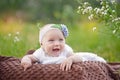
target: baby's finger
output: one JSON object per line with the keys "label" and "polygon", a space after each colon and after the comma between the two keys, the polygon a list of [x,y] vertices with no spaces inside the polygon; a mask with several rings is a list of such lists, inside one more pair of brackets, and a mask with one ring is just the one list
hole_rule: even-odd
{"label": "baby's finger", "polygon": [[66,69],[65,70],[67,71],[71,69],[72,63],[73,62],[68,62],[66,65]]}
{"label": "baby's finger", "polygon": [[24,67],[24,71],[26,71],[27,67]]}
{"label": "baby's finger", "polygon": [[65,63],[63,63],[60,65],[60,68],[63,72],[65,69]]}
{"label": "baby's finger", "polygon": [[65,72],[66,71],[70,70],[69,69],[69,64],[66,64]]}
{"label": "baby's finger", "polygon": [[30,64],[26,63],[23,63],[22,65],[24,69],[25,72],[27,68],[30,67]]}
{"label": "baby's finger", "polygon": [[23,69],[25,72],[27,68],[26,64],[22,64]]}

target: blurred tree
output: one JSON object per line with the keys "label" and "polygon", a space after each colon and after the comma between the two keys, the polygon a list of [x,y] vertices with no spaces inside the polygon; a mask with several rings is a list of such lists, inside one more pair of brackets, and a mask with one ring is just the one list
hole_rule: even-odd
{"label": "blurred tree", "polygon": [[1,16],[5,16],[9,14],[10,13],[16,16],[20,14],[23,14],[20,16],[22,16],[28,20],[26,21],[32,21],[32,22],[41,20],[47,22],[53,22],[51,21],[59,22],[63,21],[63,23],[65,19],[65,21],[69,20],[73,21],[71,20],[78,17],[74,17],[77,16],[73,14],[76,14],[76,11],[78,4],[77,0],[2,0],[0,3],[0,12]]}
{"label": "blurred tree", "polygon": [[14,11],[20,9],[21,9],[25,6],[23,6],[25,2],[26,3],[27,0],[1,0],[0,3],[0,13],[3,13],[9,11]]}

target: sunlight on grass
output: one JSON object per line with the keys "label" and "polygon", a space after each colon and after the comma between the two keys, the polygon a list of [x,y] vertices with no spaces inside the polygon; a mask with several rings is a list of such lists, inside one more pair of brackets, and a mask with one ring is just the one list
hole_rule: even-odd
{"label": "sunlight on grass", "polygon": [[24,24],[17,21],[6,21],[0,20],[0,33],[5,33],[6,34],[15,32],[20,31],[18,32],[22,31]]}
{"label": "sunlight on grass", "polygon": [[78,51],[82,51],[80,50],[85,51],[86,51],[87,48],[88,51],[92,51],[90,50],[95,47],[98,41],[98,34],[96,30],[93,31],[93,29],[96,25],[98,23],[93,22],[89,23],[85,22],[82,22],[78,24],[77,28],[73,28],[70,30],[71,32],[69,41],[73,43],[69,43],[72,45],[74,45],[75,49],[73,50]]}

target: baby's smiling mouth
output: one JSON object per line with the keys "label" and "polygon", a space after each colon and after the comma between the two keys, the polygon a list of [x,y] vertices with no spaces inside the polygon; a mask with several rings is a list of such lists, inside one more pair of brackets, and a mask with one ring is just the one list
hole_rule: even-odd
{"label": "baby's smiling mouth", "polygon": [[58,48],[54,48],[56,49],[53,49],[53,51],[57,52],[61,49]]}

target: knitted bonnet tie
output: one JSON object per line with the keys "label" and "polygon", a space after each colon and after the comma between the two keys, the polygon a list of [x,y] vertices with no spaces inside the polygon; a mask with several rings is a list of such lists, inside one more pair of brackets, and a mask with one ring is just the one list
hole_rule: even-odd
{"label": "knitted bonnet tie", "polygon": [[68,30],[66,26],[67,25],[61,24],[49,24],[45,25],[40,31],[39,38],[40,43],[41,43],[44,36],[49,30],[58,29],[61,31],[62,31],[63,34],[65,38],[68,36]]}

